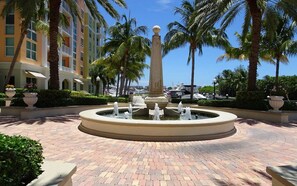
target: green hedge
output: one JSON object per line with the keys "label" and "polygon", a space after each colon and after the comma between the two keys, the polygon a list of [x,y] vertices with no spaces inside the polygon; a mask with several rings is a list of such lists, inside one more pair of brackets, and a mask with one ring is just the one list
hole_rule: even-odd
{"label": "green hedge", "polygon": [[72,104],[75,105],[102,105],[107,104],[108,100],[107,98],[103,97],[90,96],[84,97],[76,97],[75,96],[71,97],[72,100]]}
{"label": "green hedge", "polygon": [[129,97],[125,96],[127,97],[117,97],[107,96],[103,96],[107,98],[108,102],[113,102],[111,103],[115,102],[128,103],[129,101]]}
{"label": "green hedge", "polygon": [[197,104],[198,100],[184,99],[172,98],[171,101],[171,103],[177,103],[182,102],[184,105],[184,103],[187,104]]}
{"label": "green hedge", "polygon": [[253,101],[251,102],[261,101],[266,98],[265,96],[265,92],[263,91],[237,91],[236,94],[236,100],[239,101],[244,102],[248,102]]}
{"label": "green hedge", "polygon": [[5,106],[5,98],[0,98],[0,106]]}
{"label": "green hedge", "polygon": [[5,93],[0,93],[0,98],[6,98],[7,97]]}
{"label": "green hedge", "polygon": [[[272,109],[269,105],[268,100],[254,101],[247,102],[243,101],[233,100],[199,100],[198,103],[199,106],[205,106],[220,107],[224,107],[237,108],[244,109],[259,110],[263,110],[268,111],[266,110]],[[280,110],[285,110],[292,111],[297,110],[297,106],[295,102],[286,101],[285,100],[284,105]]]}
{"label": "green hedge", "polygon": [[40,90],[38,94],[38,100],[35,106],[40,108],[51,107],[56,107],[63,106],[72,105],[72,101],[70,96],[71,92],[72,91],[66,90]]}
{"label": "green hedge", "polygon": [[26,185],[42,173],[41,166],[44,158],[42,155],[43,149],[40,143],[34,140],[25,137],[19,136],[11,136],[0,134],[0,185],[6,185],[13,186]]}

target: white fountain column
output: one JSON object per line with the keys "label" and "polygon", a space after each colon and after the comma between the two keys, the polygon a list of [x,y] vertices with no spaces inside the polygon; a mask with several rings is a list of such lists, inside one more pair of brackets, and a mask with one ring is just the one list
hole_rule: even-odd
{"label": "white fountain column", "polygon": [[167,106],[168,102],[167,98],[164,96],[163,91],[163,79],[162,64],[161,43],[161,38],[159,34],[161,28],[157,25],[153,27],[154,36],[153,34],[152,41],[151,56],[150,71],[149,90],[149,94],[145,101],[146,104],[148,109],[154,109],[155,103],[158,103],[160,109],[164,109]]}

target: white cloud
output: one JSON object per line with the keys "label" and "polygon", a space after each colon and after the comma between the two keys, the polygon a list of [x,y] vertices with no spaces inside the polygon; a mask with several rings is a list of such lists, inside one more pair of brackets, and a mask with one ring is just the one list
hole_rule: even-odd
{"label": "white cloud", "polygon": [[159,12],[159,11],[163,11],[167,9],[172,8],[171,5],[173,2],[173,0],[156,0],[156,3],[158,6],[154,8],[154,11]]}

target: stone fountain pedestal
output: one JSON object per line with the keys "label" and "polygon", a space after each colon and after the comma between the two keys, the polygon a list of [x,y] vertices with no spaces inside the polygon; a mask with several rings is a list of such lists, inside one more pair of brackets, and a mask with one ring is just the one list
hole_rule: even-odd
{"label": "stone fountain pedestal", "polygon": [[162,65],[161,38],[159,34],[160,30],[160,27],[156,25],[156,26],[153,27],[154,36],[153,34],[152,40],[151,57],[150,70],[149,91],[149,96],[145,98],[145,102],[147,106],[147,108],[153,110],[155,106],[155,102],[156,103],[158,104],[160,109],[165,109],[166,105],[167,106],[168,102],[167,98],[164,96],[163,91],[163,78]]}

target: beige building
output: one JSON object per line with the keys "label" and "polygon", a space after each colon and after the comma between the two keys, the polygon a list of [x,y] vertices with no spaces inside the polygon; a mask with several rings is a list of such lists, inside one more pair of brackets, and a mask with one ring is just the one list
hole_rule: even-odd
{"label": "beige building", "polygon": [[[99,57],[99,46],[102,44],[103,40],[102,30],[98,21],[93,18],[83,0],[77,0],[77,5],[83,18],[83,23],[80,22],[77,17],[74,17],[70,14],[68,5],[63,0],[60,10],[68,19],[70,23],[69,27],[60,27],[60,32],[63,37],[63,43],[59,49],[59,73],[60,89],[83,90],[93,92],[94,88],[90,81],[89,74],[89,67],[90,63]],[[16,87],[24,87],[28,83],[32,82],[37,84],[38,89],[47,89],[50,76],[48,58],[49,45],[48,41],[49,37],[38,31],[36,31],[33,21],[28,30],[28,33],[23,42],[20,53],[17,59],[9,84],[13,84]],[[20,28],[19,24],[20,17],[18,12],[13,12],[4,18],[0,17],[0,24],[2,28],[0,31],[0,86],[4,86],[5,79],[7,75],[20,35]],[[0,1],[0,12],[3,8],[6,1]]]}

